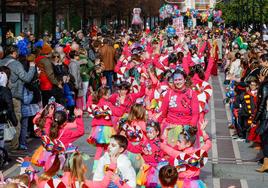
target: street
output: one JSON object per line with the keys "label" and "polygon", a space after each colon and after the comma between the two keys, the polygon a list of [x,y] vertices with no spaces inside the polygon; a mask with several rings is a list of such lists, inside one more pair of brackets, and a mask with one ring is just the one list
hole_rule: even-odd
{"label": "street", "polygon": [[[240,142],[232,139],[233,130],[228,129],[228,121],[230,121],[230,112],[228,107],[223,105],[224,92],[223,79],[224,74],[220,74],[220,76],[211,78],[210,82],[213,86],[213,95],[210,104],[210,111],[207,117],[209,124],[207,127],[207,131],[210,135],[212,140],[212,148],[209,154],[209,161],[202,170],[201,175],[201,179],[203,179],[209,188],[225,188],[233,186],[237,188],[265,188],[268,184],[268,173],[261,174],[254,171],[258,166],[255,159],[258,154],[258,152],[251,148],[249,148],[249,143]],[[93,157],[96,150],[85,141],[89,134],[90,130],[90,118],[84,118],[86,134],[73,144],[79,146],[79,149]],[[13,159],[13,161],[4,172],[5,177],[9,177],[17,175],[19,172],[19,167],[15,164]],[[34,150],[41,143],[37,140],[31,140],[30,142],[31,154]],[[87,177],[92,177],[91,171],[93,160],[92,157],[88,164],[88,170]]]}

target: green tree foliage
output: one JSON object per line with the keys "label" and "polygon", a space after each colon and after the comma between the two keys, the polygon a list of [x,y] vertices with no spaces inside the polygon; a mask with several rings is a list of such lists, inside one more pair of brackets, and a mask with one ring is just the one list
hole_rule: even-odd
{"label": "green tree foliage", "polygon": [[226,0],[219,3],[217,4],[215,8],[218,9],[222,10],[223,15],[222,16],[225,21],[227,25],[244,25],[267,23],[268,21],[268,0]]}

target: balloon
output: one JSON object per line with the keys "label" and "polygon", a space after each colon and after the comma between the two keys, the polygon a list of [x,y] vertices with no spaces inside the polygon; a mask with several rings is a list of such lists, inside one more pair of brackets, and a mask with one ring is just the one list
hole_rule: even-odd
{"label": "balloon", "polygon": [[169,26],[167,29],[167,35],[170,37],[172,37],[176,35],[176,31],[173,27]]}

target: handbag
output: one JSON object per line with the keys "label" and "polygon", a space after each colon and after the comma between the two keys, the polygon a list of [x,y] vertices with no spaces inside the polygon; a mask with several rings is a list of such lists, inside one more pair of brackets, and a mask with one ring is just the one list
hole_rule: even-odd
{"label": "handbag", "polygon": [[24,105],[28,105],[32,102],[33,98],[33,92],[28,90],[25,86],[23,89],[23,97],[22,102]]}
{"label": "handbag", "polygon": [[5,124],[4,133],[4,141],[10,141],[14,138],[16,134],[16,130],[15,128],[9,120],[8,119],[6,126]]}

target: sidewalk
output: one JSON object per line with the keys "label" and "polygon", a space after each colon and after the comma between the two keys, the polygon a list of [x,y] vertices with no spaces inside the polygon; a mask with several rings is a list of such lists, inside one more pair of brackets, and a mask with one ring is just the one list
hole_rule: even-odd
{"label": "sidewalk", "polygon": [[223,99],[225,98],[225,90],[223,84],[223,79],[225,75],[221,74],[217,77],[212,77],[210,81],[213,87],[213,95],[211,99],[210,108],[211,106],[210,112],[206,117],[211,121],[207,129],[211,136],[213,144],[209,159],[209,163],[202,171],[201,176],[207,184],[208,188],[227,188],[230,186],[234,186],[237,188],[264,188],[268,187],[268,173],[261,174],[254,171],[257,167],[258,169],[258,165],[255,161],[256,156],[259,155],[257,151],[249,147],[250,144],[244,142],[240,142],[235,140],[230,136],[234,134],[233,130],[228,129],[228,122],[230,122],[230,111],[228,105],[225,106],[223,103]]}

